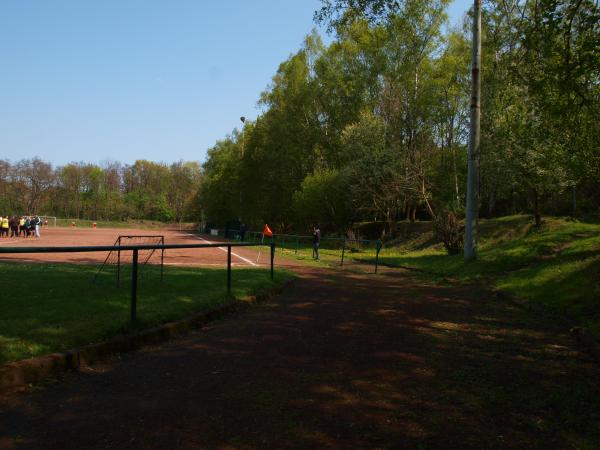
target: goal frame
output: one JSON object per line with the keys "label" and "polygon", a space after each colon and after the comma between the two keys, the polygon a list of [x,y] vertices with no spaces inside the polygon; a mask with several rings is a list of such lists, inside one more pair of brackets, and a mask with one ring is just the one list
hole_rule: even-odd
{"label": "goal frame", "polygon": [[[111,265],[110,261],[113,254],[116,254],[116,262],[112,263],[116,265],[116,284],[118,288],[120,285],[121,261],[121,251],[132,251],[130,250],[121,250],[120,247],[124,245],[122,241],[125,239],[146,238],[152,238],[157,240],[153,245],[165,245],[165,240],[164,235],[119,235],[113,245],[113,250],[111,250],[97,272],[94,278],[94,283],[106,265]],[[160,249],[160,278],[163,282],[164,274],[164,249]],[[140,266],[144,266],[154,254],[157,249],[150,249],[148,255],[140,262]]]}
{"label": "goal frame", "polygon": [[[56,229],[57,225],[57,217],[55,216],[49,216],[41,215],[37,215],[43,223],[46,220],[48,220],[48,225],[49,227],[52,220],[53,224],[51,226],[55,227]],[[32,217],[36,217],[35,214],[34,216],[30,216]]]}
{"label": "goal frame", "polygon": [[[120,235],[115,243],[119,247],[122,245],[122,239],[145,238],[156,238],[158,241],[157,245],[164,245],[164,235]],[[119,286],[120,282],[121,254],[121,250],[119,249],[117,251],[117,286]],[[161,249],[161,260],[160,264],[161,270],[161,281],[163,281],[164,273],[164,249]],[[153,255],[155,250],[153,249],[145,260],[140,264],[145,265]]]}

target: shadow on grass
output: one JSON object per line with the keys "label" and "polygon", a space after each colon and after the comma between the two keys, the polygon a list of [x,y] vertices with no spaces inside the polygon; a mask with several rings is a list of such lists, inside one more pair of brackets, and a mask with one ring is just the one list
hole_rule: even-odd
{"label": "shadow on grass", "polygon": [[540,231],[529,227],[525,233],[526,224],[521,224],[520,237],[500,242],[498,236],[494,236],[481,247],[476,262],[464,263],[462,255],[449,256],[441,252],[433,253],[416,252],[405,254],[382,255],[380,261],[383,266],[419,269],[421,278],[439,280],[450,279],[463,283],[478,283],[501,288],[514,294],[521,298],[543,306],[556,314],[564,314],[572,321],[590,327],[595,334],[600,337],[600,305],[597,301],[599,293],[600,229],[598,225],[556,220],[548,222]]}
{"label": "shadow on grass", "polygon": [[[3,264],[1,268],[4,292],[15,292],[15,295],[3,295],[0,299],[0,364],[52,352],[61,351],[99,341],[130,331],[131,289],[130,268],[125,265],[122,269],[120,287],[116,286],[115,273],[105,272],[93,283],[97,268],[93,266],[36,264]],[[277,271],[275,282],[271,282],[269,270],[234,269],[232,273],[232,296],[226,294],[226,269],[197,269],[166,267],[164,281],[160,281],[160,268],[153,266],[141,267],[138,282],[136,329],[146,328],[194,314],[228,302],[233,298],[252,296],[265,289],[282,282],[290,276],[287,272]]]}

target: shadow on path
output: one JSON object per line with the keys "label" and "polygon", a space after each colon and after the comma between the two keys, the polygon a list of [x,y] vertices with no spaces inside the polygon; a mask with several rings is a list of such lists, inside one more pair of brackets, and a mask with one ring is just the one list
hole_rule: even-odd
{"label": "shadow on path", "polygon": [[188,337],[123,357],[69,376],[64,380],[27,394],[9,396],[0,401],[0,448],[351,448],[564,448],[600,445],[600,369],[572,347],[565,330],[472,288],[441,287],[414,281],[402,272],[391,272],[378,276],[304,268],[299,278],[279,298],[240,315],[217,322]]}

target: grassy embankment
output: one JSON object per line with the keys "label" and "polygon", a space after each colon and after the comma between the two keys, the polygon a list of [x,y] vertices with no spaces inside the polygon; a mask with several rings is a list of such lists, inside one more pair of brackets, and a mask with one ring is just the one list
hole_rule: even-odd
{"label": "grassy embankment", "polygon": [[424,271],[420,276],[439,280],[449,279],[463,283],[477,283],[501,289],[514,295],[523,300],[542,306],[589,328],[596,336],[600,338],[600,224],[553,218],[546,219],[540,229],[534,228],[530,216],[513,216],[498,219],[481,221],[478,260],[465,265],[462,255],[446,256],[441,244],[434,239],[430,226],[423,226],[395,242],[393,246],[387,245],[381,253],[380,262],[390,266],[403,266]]}
{"label": "grassy embankment", "polygon": [[[31,264],[1,263],[0,268],[2,284],[2,294],[0,298],[0,364],[26,358],[64,350],[106,339],[130,329],[130,283],[128,279],[122,280],[121,287],[116,287],[114,274],[103,273],[96,283],[92,283],[97,267],[61,264]],[[244,299],[281,284],[291,277],[290,273],[280,270],[275,271],[275,280],[271,282],[268,270],[245,269],[234,268],[232,275],[232,297],[226,295],[226,269],[209,269],[166,267],[164,281],[160,282],[160,276],[156,267],[141,267],[138,285],[138,328],[147,328],[165,322],[182,318],[231,301],[235,298]],[[126,267],[123,273],[130,273]]]}

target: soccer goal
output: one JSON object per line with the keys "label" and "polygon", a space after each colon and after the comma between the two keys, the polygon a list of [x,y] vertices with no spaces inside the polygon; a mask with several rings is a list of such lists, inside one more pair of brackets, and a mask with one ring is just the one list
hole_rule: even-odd
{"label": "soccer goal", "polygon": [[56,227],[57,225],[57,217],[53,216],[36,216],[39,217],[43,225],[51,226]]}
{"label": "soccer goal", "polygon": [[[114,244],[114,249],[110,251],[105,260],[98,270],[94,278],[94,283],[103,271],[108,271],[113,270],[115,273],[117,286],[120,286],[121,274],[121,266],[131,263],[133,250],[121,250],[120,247],[125,246],[152,245],[164,245],[165,241],[163,235],[121,235],[116,240]],[[148,264],[160,265],[160,276],[162,281],[164,273],[164,249],[138,249],[138,265],[142,267]]]}

